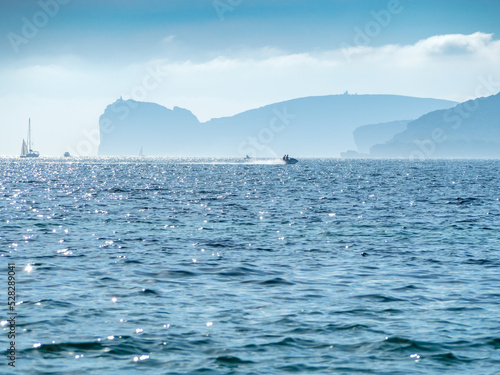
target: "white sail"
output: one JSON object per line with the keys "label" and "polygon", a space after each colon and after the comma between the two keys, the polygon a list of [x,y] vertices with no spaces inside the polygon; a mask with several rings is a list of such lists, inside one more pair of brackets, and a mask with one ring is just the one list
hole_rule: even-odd
{"label": "white sail", "polygon": [[26,156],[28,153],[28,147],[24,139],[23,140],[21,154],[21,156]]}

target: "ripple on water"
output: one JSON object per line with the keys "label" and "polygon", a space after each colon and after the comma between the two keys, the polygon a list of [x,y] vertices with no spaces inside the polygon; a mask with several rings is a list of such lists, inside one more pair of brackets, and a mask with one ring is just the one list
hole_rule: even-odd
{"label": "ripple on water", "polygon": [[462,375],[498,372],[500,339],[495,333],[498,328],[499,236],[498,161],[305,160],[291,168],[269,164],[244,165],[233,160],[207,161],[156,159],[75,159],[70,162],[47,159],[23,162],[0,158],[0,256],[17,264],[19,336],[18,346],[20,373],[52,374],[155,373],[182,374],[423,374],[450,373]]}

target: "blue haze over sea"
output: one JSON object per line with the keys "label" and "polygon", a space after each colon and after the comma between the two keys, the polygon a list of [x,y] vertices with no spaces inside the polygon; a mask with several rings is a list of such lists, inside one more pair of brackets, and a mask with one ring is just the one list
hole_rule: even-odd
{"label": "blue haze over sea", "polygon": [[4,312],[2,321],[0,374],[11,374],[461,374],[498,374],[500,370],[500,160],[433,160],[429,161],[306,159],[293,166],[268,163],[241,163],[235,160],[139,159],[100,158],[23,160],[0,158],[0,253],[3,284],[6,279],[8,261],[17,263],[17,369],[7,367],[7,329]]}

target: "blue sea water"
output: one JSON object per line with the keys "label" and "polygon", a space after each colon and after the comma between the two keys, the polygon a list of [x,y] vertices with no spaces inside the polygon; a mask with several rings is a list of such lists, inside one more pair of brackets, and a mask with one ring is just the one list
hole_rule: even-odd
{"label": "blue sea water", "polygon": [[0,374],[495,374],[500,370],[500,161],[302,160],[294,166],[269,163],[240,163],[227,160],[126,159],[53,159],[23,160],[0,158],[0,290],[7,290],[7,262],[16,262],[17,314],[16,369],[8,367],[7,293],[3,291]]}

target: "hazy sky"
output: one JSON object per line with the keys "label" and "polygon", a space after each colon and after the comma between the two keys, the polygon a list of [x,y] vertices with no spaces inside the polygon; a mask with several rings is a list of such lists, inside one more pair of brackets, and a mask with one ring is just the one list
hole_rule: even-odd
{"label": "hazy sky", "polygon": [[95,154],[97,149],[96,132],[99,117],[107,106],[120,97],[155,102],[170,108],[177,106],[188,108],[202,121],[287,99],[313,95],[339,94],[345,91],[362,94],[396,94],[447,99],[459,101],[497,93],[500,89],[500,0],[175,0],[0,0],[0,155],[18,155],[31,116],[36,147],[43,155],[60,155],[68,149],[76,150],[84,142],[94,144],[87,152]]}

